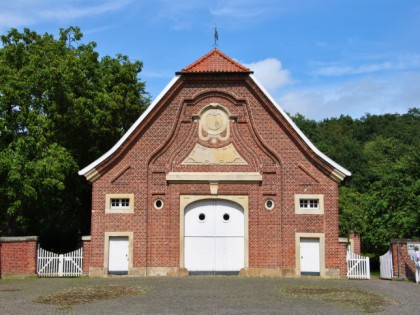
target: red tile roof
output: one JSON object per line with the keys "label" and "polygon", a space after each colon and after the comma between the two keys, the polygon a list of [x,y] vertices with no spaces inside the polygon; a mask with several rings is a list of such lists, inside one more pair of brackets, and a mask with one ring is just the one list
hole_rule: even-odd
{"label": "red tile roof", "polygon": [[252,73],[248,68],[242,65],[231,58],[216,48],[211,51],[196,61],[181,70],[181,73],[195,73],[218,72],[237,72]]}

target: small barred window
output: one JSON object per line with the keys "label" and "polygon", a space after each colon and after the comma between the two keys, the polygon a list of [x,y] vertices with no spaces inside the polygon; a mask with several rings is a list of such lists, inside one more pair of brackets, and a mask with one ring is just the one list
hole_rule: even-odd
{"label": "small barred window", "polygon": [[319,199],[300,199],[300,208],[305,209],[318,209],[319,207]]}
{"label": "small barred window", "polygon": [[111,201],[111,208],[129,208],[130,204],[130,199],[128,198],[112,198]]}
{"label": "small barred window", "polygon": [[105,196],[106,200],[105,207],[105,213],[116,213],[120,214],[127,213],[134,213],[134,194],[108,194]]}

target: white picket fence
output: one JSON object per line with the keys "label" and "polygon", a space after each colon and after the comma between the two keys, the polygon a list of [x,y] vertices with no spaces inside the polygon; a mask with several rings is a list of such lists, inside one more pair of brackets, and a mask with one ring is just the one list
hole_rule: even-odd
{"label": "white picket fence", "polygon": [[347,278],[350,279],[370,279],[370,262],[369,257],[364,257],[362,256],[348,251],[347,254]]}
{"label": "white picket fence", "polygon": [[83,247],[68,253],[64,254],[57,254],[46,250],[42,248],[38,244],[37,255],[37,273],[39,277],[76,277],[82,275],[83,257]]}
{"label": "white picket fence", "polygon": [[380,277],[384,279],[392,279],[393,277],[393,271],[392,252],[390,248],[389,251],[380,257]]}

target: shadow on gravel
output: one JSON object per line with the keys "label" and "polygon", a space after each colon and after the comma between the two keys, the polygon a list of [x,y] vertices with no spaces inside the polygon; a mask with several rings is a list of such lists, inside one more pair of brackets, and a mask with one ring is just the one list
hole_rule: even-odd
{"label": "shadow on gravel", "polygon": [[372,313],[380,311],[382,306],[399,304],[398,302],[362,289],[339,287],[305,287],[302,286],[298,287],[279,288],[278,292],[283,295],[287,295],[295,297],[307,298],[329,302],[343,304],[356,310]]}
{"label": "shadow on gravel", "polygon": [[84,304],[121,297],[129,295],[138,295],[143,294],[149,291],[149,287],[122,285],[102,285],[100,286],[92,286],[76,287],[68,289],[46,296],[41,296],[33,300],[34,302],[38,303],[56,305],[61,309],[67,309],[80,304]]}

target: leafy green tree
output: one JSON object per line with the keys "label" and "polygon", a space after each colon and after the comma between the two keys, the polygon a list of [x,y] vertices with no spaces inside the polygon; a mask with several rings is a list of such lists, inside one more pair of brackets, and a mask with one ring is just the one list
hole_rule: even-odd
{"label": "leafy green tree", "polygon": [[346,236],[350,234],[352,231],[360,235],[365,235],[369,228],[369,214],[367,210],[367,202],[365,194],[359,192],[354,188],[343,186],[339,187],[339,188],[339,209],[340,235]]}
{"label": "leafy green tree", "polygon": [[366,115],[360,119],[353,119],[348,116],[342,116],[317,122],[310,120],[299,114],[292,117],[296,123],[318,148],[339,163],[353,172],[352,176],[341,183],[339,199],[340,233],[344,236],[353,231],[360,234],[364,251],[379,255],[386,251],[392,238],[411,238],[420,236],[420,156],[420,109],[412,108],[405,114]]}
{"label": "leafy green tree", "polygon": [[396,140],[382,137],[376,139],[365,144],[365,153],[368,159],[372,177],[371,184],[367,197],[366,211],[370,213],[369,222],[369,230],[365,233],[364,238],[368,245],[375,252],[383,252],[389,245],[390,238],[408,238],[420,235],[420,194],[420,175],[419,171],[420,161],[420,154],[418,149],[413,147],[408,147]]}
{"label": "leafy green tree", "polygon": [[78,26],[61,30],[58,39],[49,34],[40,35],[27,29],[22,32],[12,29],[1,37],[3,45],[0,49],[0,221],[0,235],[15,235],[36,234],[43,238],[58,241],[51,246],[63,246],[71,236],[75,238],[79,234],[88,234],[90,227],[90,186],[77,174],[77,170],[87,165],[110,148],[128,129],[149,104],[149,96],[145,91],[145,84],[137,77],[143,67],[141,61],[131,61],[127,56],[118,55],[114,58],[106,56],[100,59],[94,42],[82,43],[82,34]]}

